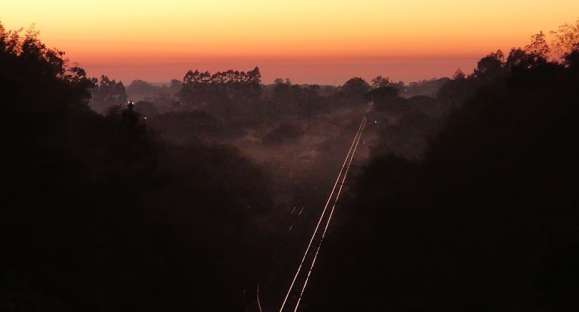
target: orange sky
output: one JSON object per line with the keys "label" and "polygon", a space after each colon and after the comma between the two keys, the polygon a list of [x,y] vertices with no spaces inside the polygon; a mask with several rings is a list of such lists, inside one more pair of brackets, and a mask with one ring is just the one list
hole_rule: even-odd
{"label": "orange sky", "polygon": [[459,66],[468,72],[478,57],[492,50],[524,45],[532,33],[551,30],[566,22],[574,22],[579,15],[579,0],[489,0],[485,1],[465,0],[284,0],[97,0],[7,0],[0,3],[0,20],[8,28],[14,29],[35,24],[45,42],[67,52],[68,58],[84,67],[93,75],[107,74],[111,77],[128,81],[138,78],[154,81],[181,78],[187,69],[221,70],[230,68],[247,69],[259,64],[267,83],[276,77],[288,77],[297,82],[338,83],[356,75],[368,78],[380,74],[399,80],[412,80],[451,75]]}

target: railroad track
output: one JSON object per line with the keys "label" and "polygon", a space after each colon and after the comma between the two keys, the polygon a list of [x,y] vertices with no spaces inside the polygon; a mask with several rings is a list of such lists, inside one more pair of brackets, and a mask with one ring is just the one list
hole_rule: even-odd
{"label": "railroad track", "polygon": [[313,233],[310,238],[303,256],[288,288],[280,307],[279,312],[291,311],[294,312],[298,311],[300,305],[311,275],[315,267],[317,259],[328,229],[333,217],[337,202],[338,202],[345,183],[363,133],[367,123],[367,119],[365,116],[361,122],[348,151],[322,211]]}

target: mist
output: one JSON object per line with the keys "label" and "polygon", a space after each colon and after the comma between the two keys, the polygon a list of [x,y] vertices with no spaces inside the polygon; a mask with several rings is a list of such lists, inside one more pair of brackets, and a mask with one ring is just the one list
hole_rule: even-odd
{"label": "mist", "polygon": [[96,76],[66,59],[64,52],[48,47],[34,31],[9,30],[0,25],[0,96],[4,108],[3,199],[1,219],[0,310],[13,311],[312,311],[568,311],[577,308],[576,294],[579,289],[576,176],[577,172],[576,134],[579,75],[579,24],[565,24],[553,32],[533,34],[524,46],[482,55],[473,65],[461,59],[437,63],[348,64],[281,65],[258,60],[243,67],[212,68],[193,62],[164,69],[177,73],[162,81],[125,65],[118,76]]}

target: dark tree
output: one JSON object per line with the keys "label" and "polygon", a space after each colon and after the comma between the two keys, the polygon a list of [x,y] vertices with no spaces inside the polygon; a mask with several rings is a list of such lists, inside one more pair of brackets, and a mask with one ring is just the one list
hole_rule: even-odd
{"label": "dark tree", "polygon": [[100,113],[106,113],[111,107],[120,106],[127,104],[127,95],[124,86],[122,82],[109,79],[108,77],[103,75],[100,79],[95,85],[91,93],[91,99],[90,106],[96,111]]}
{"label": "dark tree", "polygon": [[[103,77],[98,85],[80,68],[68,67],[61,52],[49,49],[31,32],[23,36],[0,27],[0,95],[4,116],[2,177],[3,181],[3,202],[0,208],[0,242],[2,249],[0,260],[0,311],[115,311],[242,310],[246,304],[242,289],[253,284],[264,258],[256,246],[268,246],[258,243],[262,237],[252,221],[271,206],[266,175],[233,149],[207,146],[197,142],[179,146],[160,141],[149,128],[147,122],[134,105],[117,105],[125,102],[123,84]],[[105,116],[96,113],[87,106],[92,92],[103,102],[115,102]],[[258,73],[254,70],[246,82],[254,90]]]}
{"label": "dark tree", "polygon": [[[376,156],[359,178],[354,195],[337,216],[344,224],[327,243],[326,253],[320,257],[318,276],[314,275],[311,285],[314,291],[303,300],[306,310],[361,311],[565,311],[578,309],[575,293],[579,290],[579,271],[575,265],[579,259],[579,246],[576,178],[579,173],[577,162],[579,155],[575,147],[579,98],[578,51],[571,52],[560,62],[547,61],[535,48],[527,50],[513,49],[505,61],[499,52],[483,58],[473,75],[455,77],[439,96],[464,94],[440,131],[431,141],[422,159],[410,160],[390,154]],[[425,122],[413,117],[404,123]]]}
{"label": "dark tree", "polygon": [[362,100],[370,89],[370,85],[366,81],[359,77],[355,77],[345,82],[341,89],[345,96],[360,100]]}

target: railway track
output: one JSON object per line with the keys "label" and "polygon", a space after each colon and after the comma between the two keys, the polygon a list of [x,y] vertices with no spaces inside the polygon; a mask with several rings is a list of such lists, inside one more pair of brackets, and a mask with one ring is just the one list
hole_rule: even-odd
{"label": "railway track", "polygon": [[317,259],[328,229],[331,223],[334,212],[341,195],[348,176],[349,171],[357,151],[363,133],[367,123],[367,119],[365,116],[361,122],[355,135],[341,167],[337,177],[329,194],[321,214],[319,217],[314,230],[308,242],[306,249],[282,301],[279,312],[291,311],[294,312],[298,311],[301,303],[311,275],[315,267]]}

